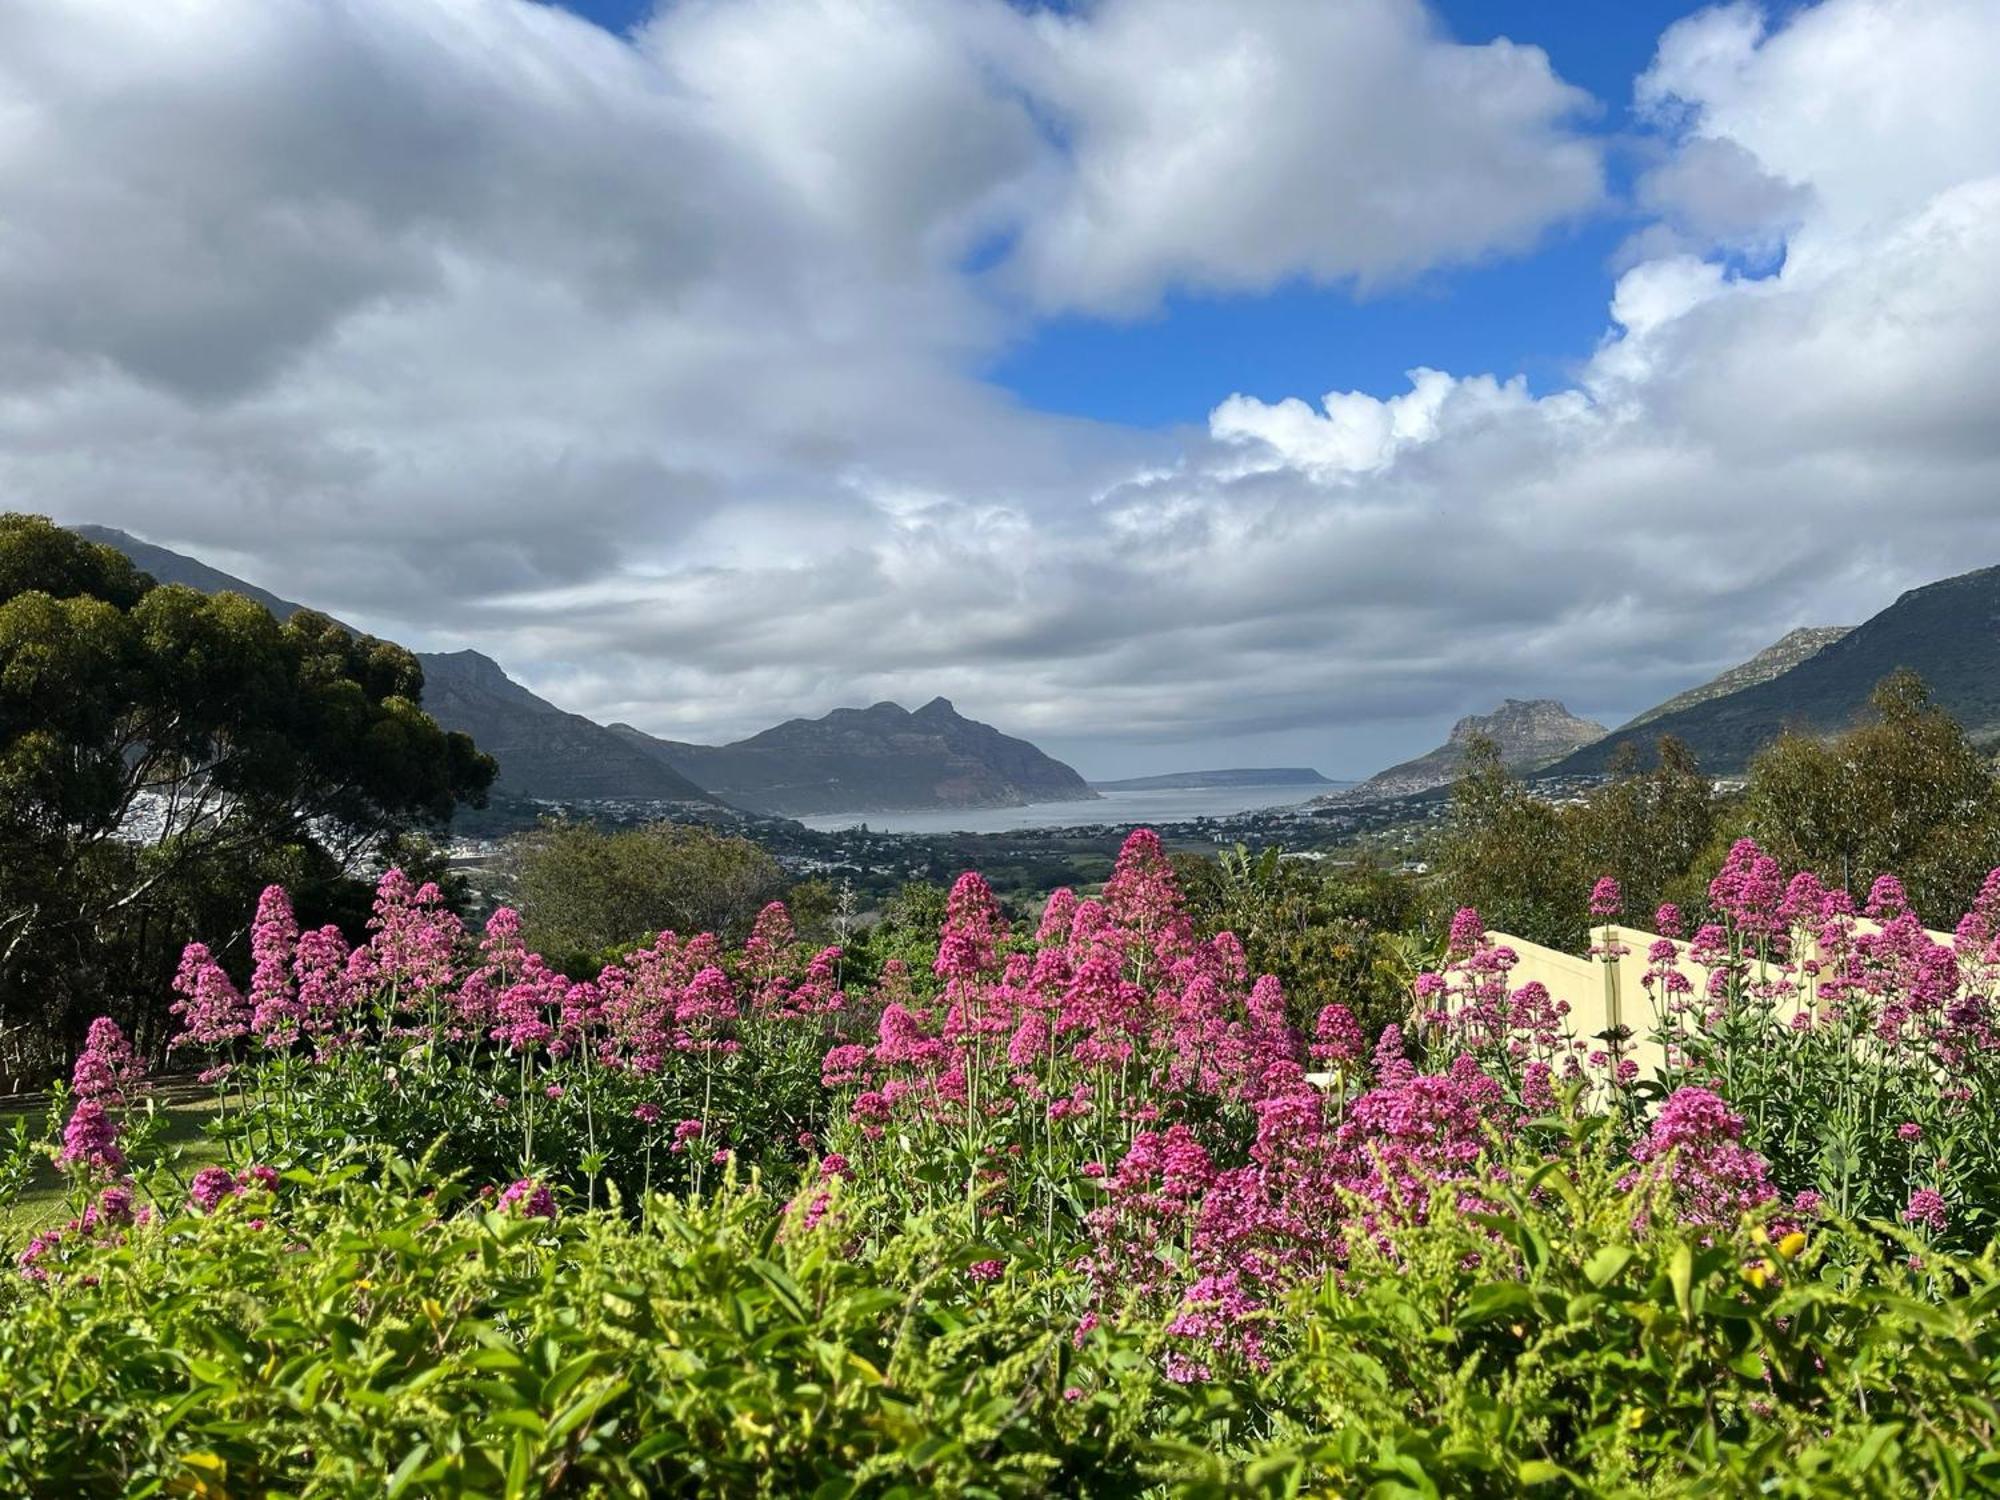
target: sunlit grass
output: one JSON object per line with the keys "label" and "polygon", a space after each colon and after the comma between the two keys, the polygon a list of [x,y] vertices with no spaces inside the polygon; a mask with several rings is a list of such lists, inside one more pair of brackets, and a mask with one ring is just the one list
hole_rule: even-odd
{"label": "sunlit grass", "polygon": [[[205,1165],[224,1160],[224,1147],[204,1130],[215,1117],[218,1105],[214,1090],[191,1082],[175,1081],[154,1086],[133,1106],[134,1123],[151,1107],[164,1121],[158,1143],[148,1154],[148,1166],[158,1164],[184,1179]],[[32,1232],[69,1217],[65,1182],[51,1161],[43,1161],[26,1190],[13,1202],[0,1202],[0,1234],[21,1230]],[[16,1121],[25,1118],[31,1136],[45,1130],[48,1110],[47,1098],[11,1101],[0,1109],[0,1140],[11,1136]]]}

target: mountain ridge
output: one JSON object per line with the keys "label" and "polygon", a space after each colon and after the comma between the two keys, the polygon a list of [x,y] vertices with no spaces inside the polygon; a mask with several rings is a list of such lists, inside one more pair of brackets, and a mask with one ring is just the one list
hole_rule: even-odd
{"label": "mountain ridge", "polygon": [[817,718],[792,718],[740,741],[716,747],[662,739],[627,724],[612,724],[609,730],[728,800],[755,811],[787,816],[1024,805],[1041,801],[1087,800],[1097,796],[1079,774],[1030,743],[960,715],[950,700],[937,696],[913,712],[887,700],[862,708],[836,708]]}
{"label": "mountain ridge", "polygon": [[1572,715],[1559,700],[1546,698],[1527,700],[1508,698],[1491,714],[1462,716],[1452,727],[1443,745],[1377,773],[1356,787],[1314,799],[1319,804],[1378,800],[1415,795],[1452,784],[1463,771],[1465,749],[1477,735],[1492,739],[1500,749],[1502,763],[1515,774],[1533,773],[1608,732],[1604,725]]}
{"label": "mountain ridge", "polygon": [[[960,715],[947,697],[935,697],[913,712],[893,703],[835,709],[818,719],[794,718],[730,746],[705,746],[661,740],[627,725],[605,726],[546,701],[510,677],[496,660],[475,649],[415,653],[426,677],[421,705],[444,728],[466,731],[501,767],[496,792],[545,801],[621,800],[734,805],[746,810],[781,815],[962,806],[1013,806],[1039,800],[1085,800],[1097,796],[1075,771],[1026,742]],[[304,607],[198,560],[108,526],[80,525],[70,528],[88,539],[116,547],[160,582],[244,594],[284,619]],[[743,795],[723,795],[700,778],[711,773]]]}
{"label": "mountain ridge", "polygon": [[1737,692],[1783,674],[1852,631],[1852,626],[1797,627],[1769,646],[1704,683],[1681,692],[1625,722],[1616,732],[1633,729],[1668,715]]}
{"label": "mountain ridge", "polygon": [[1863,720],[1874,685],[1898,669],[1914,670],[1928,685],[1938,706],[1955,717],[1968,733],[1982,738],[2000,729],[2000,567],[1988,567],[1908,589],[1892,604],[1780,674],[1736,691],[1621,728],[1545,769],[1547,775],[1601,774],[1624,745],[1631,745],[1646,762],[1661,735],[1671,734],[1687,743],[1705,769],[1717,773],[1741,772],[1758,750],[1789,728],[1816,735],[1834,734]]}

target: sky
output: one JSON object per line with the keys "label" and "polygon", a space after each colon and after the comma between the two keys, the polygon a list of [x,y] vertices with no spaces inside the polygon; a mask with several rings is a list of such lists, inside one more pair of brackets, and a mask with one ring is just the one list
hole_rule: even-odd
{"label": "sky", "polygon": [[0,1],[0,505],[126,528],[419,649],[478,648],[563,707],[683,739],[720,741],[840,705],[939,696],[1100,776],[1264,763],[1364,776],[1509,696],[1556,698],[1614,723],[1809,624],[1856,623],[1915,585],[2000,560],[2000,7],[1989,0],[1847,0],[1702,8],[1640,0],[669,0],[157,0]]}

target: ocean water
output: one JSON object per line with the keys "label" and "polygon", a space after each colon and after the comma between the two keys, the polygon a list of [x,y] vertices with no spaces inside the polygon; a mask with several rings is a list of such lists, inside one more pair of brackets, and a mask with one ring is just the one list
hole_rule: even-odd
{"label": "ocean water", "polygon": [[1106,792],[1095,800],[1042,803],[1021,807],[820,814],[797,820],[819,831],[836,831],[866,824],[872,831],[917,833],[1000,833],[1023,829],[1093,825],[1138,826],[1184,822],[1200,818],[1299,805],[1332,787],[1242,786]]}

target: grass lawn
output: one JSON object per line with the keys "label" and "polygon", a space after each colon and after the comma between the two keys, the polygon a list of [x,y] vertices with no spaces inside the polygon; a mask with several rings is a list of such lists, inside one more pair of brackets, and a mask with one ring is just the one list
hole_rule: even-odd
{"label": "grass lawn", "polygon": [[[218,1102],[213,1088],[175,1080],[150,1087],[147,1098],[161,1121],[158,1142],[145,1154],[148,1163],[158,1162],[185,1180],[204,1165],[223,1161],[223,1147],[204,1132],[204,1125],[215,1117]],[[0,1201],[0,1240],[12,1244],[70,1216],[65,1182],[52,1163],[44,1159],[26,1190],[13,1202]],[[16,1119],[25,1118],[31,1136],[45,1129],[48,1102],[44,1099],[12,1100],[0,1107],[0,1143],[10,1138]],[[130,1114],[127,1129],[134,1129],[145,1113],[148,1101],[142,1100]]]}

